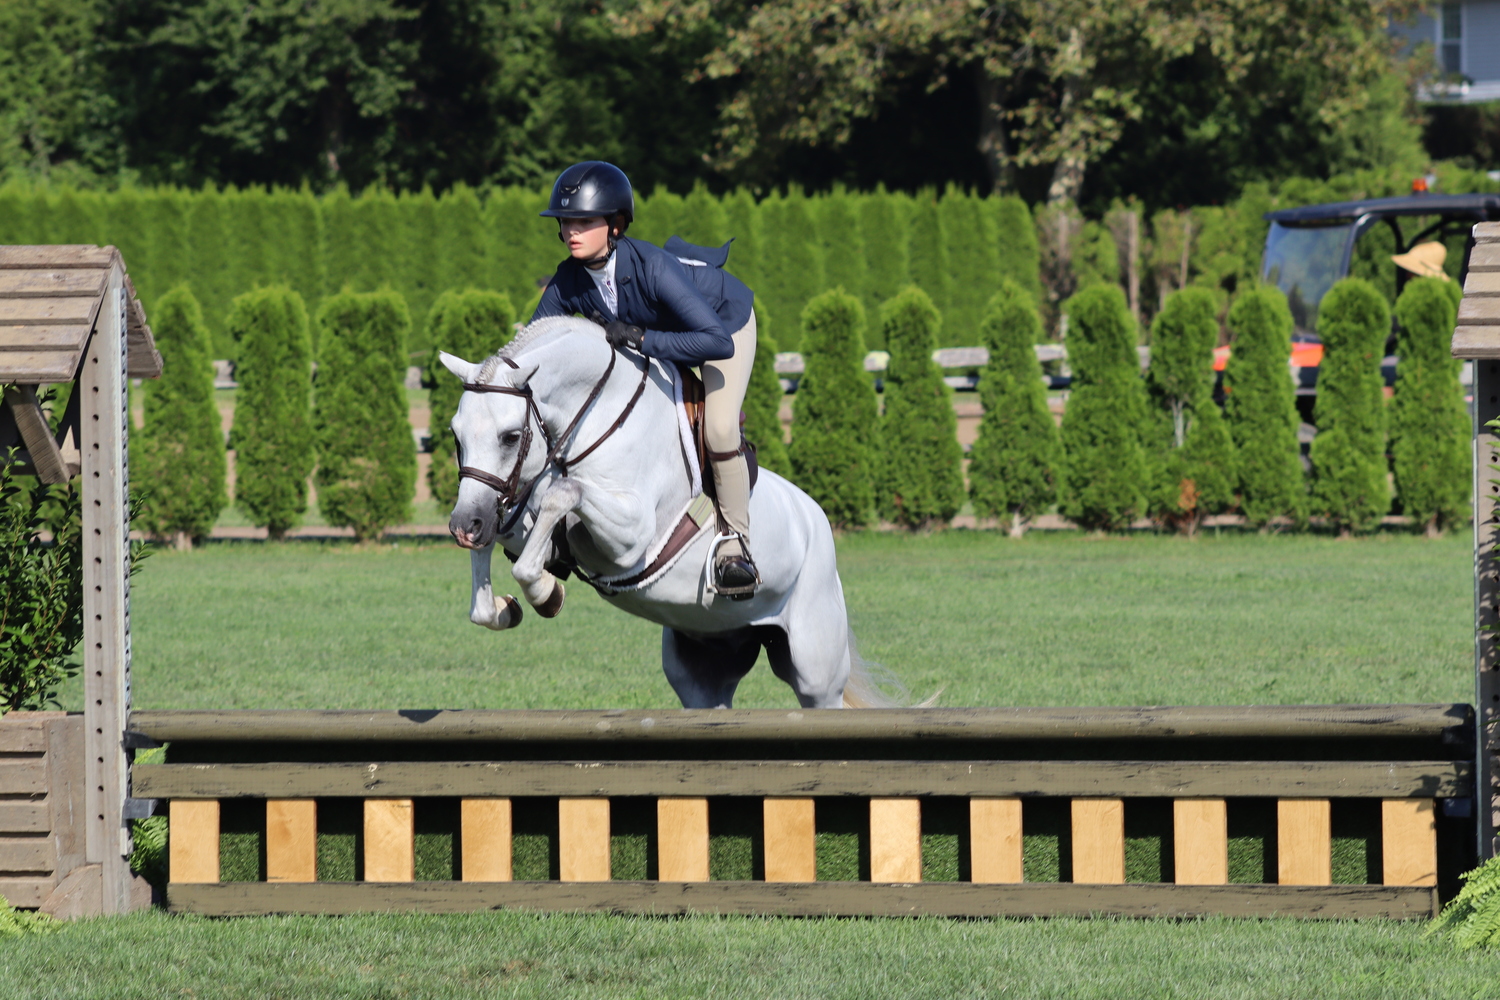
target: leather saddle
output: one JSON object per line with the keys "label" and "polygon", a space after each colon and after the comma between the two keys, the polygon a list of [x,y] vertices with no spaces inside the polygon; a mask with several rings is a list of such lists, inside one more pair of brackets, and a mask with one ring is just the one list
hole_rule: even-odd
{"label": "leather saddle", "polygon": [[[702,491],[712,499],[717,500],[704,431],[706,388],[700,376],[687,366],[678,363],[677,372],[682,381],[684,407],[692,433],[694,446],[702,478]],[[758,479],[758,463],[755,446],[745,438],[743,431],[745,416],[742,410],[740,417],[741,430],[739,451],[746,457],[750,486],[753,491]]]}

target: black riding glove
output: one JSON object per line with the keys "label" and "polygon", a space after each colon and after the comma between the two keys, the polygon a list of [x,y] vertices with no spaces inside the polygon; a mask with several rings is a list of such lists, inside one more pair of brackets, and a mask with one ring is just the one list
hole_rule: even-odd
{"label": "black riding glove", "polygon": [[610,345],[616,348],[627,347],[640,351],[645,331],[640,327],[617,320],[605,325],[606,338]]}

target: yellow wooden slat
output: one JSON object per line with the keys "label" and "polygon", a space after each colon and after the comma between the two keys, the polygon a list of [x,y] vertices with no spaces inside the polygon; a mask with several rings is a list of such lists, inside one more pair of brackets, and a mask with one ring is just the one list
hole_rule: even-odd
{"label": "yellow wooden slat", "polygon": [[1279,799],[1277,806],[1277,835],[1278,883],[1286,885],[1331,885],[1331,813],[1329,799]]}
{"label": "yellow wooden slat", "polygon": [[978,883],[1019,883],[1023,881],[1023,844],[1022,803],[1019,798],[970,798],[970,861],[971,881]]}
{"label": "yellow wooden slat", "polygon": [[1176,799],[1173,804],[1174,822],[1173,828],[1175,880],[1177,884],[1194,885],[1219,885],[1228,883],[1227,805],[1225,799]]}
{"label": "yellow wooden slat", "polygon": [[610,804],[607,798],[559,798],[559,873],[562,881],[608,881],[611,876],[610,853]]}
{"label": "yellow wooden slat", "polygon": [[499,882],[513,880],[512,802],[507,798],[465,798],[460,803],[461,877],[463,881]]}
{"label": "yellow wooden slat", "polygon": [[1124,883],[1124,813],[1123,800],[1119,798],[1076,798],[1071,801],[1073,879],[1075,883],[1111,884]]}
{"label": "yellow wooden slat", "polygon": [[663,881],[706,881],[710,878],[708,799],[701,797],[660,797],[657,801],[658,878]]}
{"label": "yellow wooden slat", "polygon": [[409,882],[414,880],[414,804],[412,799],[365,799],[364,804],[364,880],[368,882]]}
{"label": "yellow wooden slat", "polygon": [[1384,799],[1382,803],[1382,840],[1383,882],[1387,885],[1431,886],[1437,884],[1437,844],[1435,820],[1435,799]]}
{"label": "yellow wooden slat", "polygon": [[815,804],[812,798],[794,797],[770,797],[763,800],[764,876],[768,882],[816,882],[816,845]]}
{"label": "yellow wooden slat", "polygon": [[921,800],[913,797],[871,798],[869,803],[871,882],[916,883],[921,881],[922,867],[921,842]]}
{"label": "yellow wooden slat", "polygon": [[220,803],[216,800],[172,800],[169,810],[169,880],[178,883],[217,883],[220,878]]}
{"label": "yellow wooden slat", "polygon": [[317,882],[317,812],[316,801],[312,799],[268,799],[265,804],[266,812],[266,864],[267,882]]}

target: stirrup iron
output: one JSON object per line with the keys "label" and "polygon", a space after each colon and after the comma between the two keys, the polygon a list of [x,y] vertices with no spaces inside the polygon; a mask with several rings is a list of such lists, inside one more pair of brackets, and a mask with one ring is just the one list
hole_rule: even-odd
{"label": "stirrup iron", "polygon": [[[708,593],[722,596],[735,600],[747,600],[753,596],[762,581],[757,567],[751,557],[746,539],[737,532],[727,530],[719,533],[711,541],[704,568],[705,588]],[[717,558],[720,547],[728,541],[737,541],[740,545],[744,563],[754,575],[753,583],[730,587],[721,587],[717,580]]]}

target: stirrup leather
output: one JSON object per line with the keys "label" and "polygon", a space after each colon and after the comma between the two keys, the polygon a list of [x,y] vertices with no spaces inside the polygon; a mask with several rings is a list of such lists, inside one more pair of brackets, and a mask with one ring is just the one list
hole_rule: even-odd
{"label": "stirrup leather", "polygon": [[[761,581],[759,572],[749,552],[747,541],[741,534],[729,530],[725,530],[716,535],[710,544],[704,567],[705,587],[708,593],[716,594],[734,599],[746,599],[753,596]],[[752,584],[740,586],[721,586],[717,578],[717,559],[720,547],[728,541],[739,541],[744,561],[754,574],[755,578]]]}

